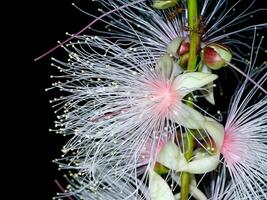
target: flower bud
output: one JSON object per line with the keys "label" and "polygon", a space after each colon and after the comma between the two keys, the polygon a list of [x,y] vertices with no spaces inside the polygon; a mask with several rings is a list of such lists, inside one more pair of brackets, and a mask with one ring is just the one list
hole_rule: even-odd
{"label": "flower bud", "polygon": [[152,6],[157,9],[165,9],[173,7],[180,1],[178,0],[154,0],[153,3],[153,5]]}
{"label": "flower bud", "polygon": [[219,68],[224,67],[228,65],[226,64],[231,62],[232,56],[231,50],[227,47],[219,44],[214,43],[207,45],[204,49],[202,55],[202,59],[205,65],[214,70],[221,69]]}
{"label": "flower bud", "polygon": [[182,41],[180,46],[177,52],[178,55],[181,56],[189,52],[190,48],[190,43],[188,38],[186,39],[185,39]]}
{"label": "flower bud", "polygon": [[189,53],[187,53],[185,54],[181,56],[180,55],[179,63],[178,63],[180,67],[182,67],[184,69],[188,68],[187,67],[189,57]]}
{"label": "flower bud", "polygon": [[167,53],[173,57],[177,58],[179,57],[178,54],[180,47],[182,43],[185,39],[186,38],[181,37],[177,37],[174,39],[168,44],[167,48],[166,52],[167,50]]}

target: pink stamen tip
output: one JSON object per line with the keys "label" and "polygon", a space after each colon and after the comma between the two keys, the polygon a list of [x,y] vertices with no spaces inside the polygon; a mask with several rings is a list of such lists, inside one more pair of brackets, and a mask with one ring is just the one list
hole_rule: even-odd
{"label": "pink stamen tip", "polygon": [[98,21],[106,16],[124,8],[128,7],[135,4],[146,1],[144,0],[140,0],[130,3],[126,4],[122,6],[109,11],[105,13],[98,17],[82,29],[64,41],[52,48],[40,56],[34,59],[34,61],[37,61],[48,55],[60,47],[64,45],[68,42],[72,40],[74,38],[78,36],[82,33],[89,28]]}

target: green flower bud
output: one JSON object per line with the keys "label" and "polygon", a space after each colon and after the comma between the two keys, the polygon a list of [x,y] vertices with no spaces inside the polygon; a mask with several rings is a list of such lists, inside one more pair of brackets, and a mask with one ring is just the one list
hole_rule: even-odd
{"label": "green flower bud", "polygon": [[220,69],[222,67],[228,66],[226,65],[231,62],[232,56],[231,50],[227,47],[219,44],[213,43],[208,45],[204,48],[204,49],[202,53],[202,59],[205,65],[214,70]]}
{"label": "green flower bud", "polygon": [[189,57],[189,53],[187,53],[185,54],[181,56],[180,55],[179,63],[178,63],[180,67],[182,67],[184,69],[188,68],[187,67]]}
{"label": "green flower bud", "polygon": [[178,0],[154,0],[153,3],[153,5],[152,6],[157,9],[165,9],[173,7],[180,1]]}

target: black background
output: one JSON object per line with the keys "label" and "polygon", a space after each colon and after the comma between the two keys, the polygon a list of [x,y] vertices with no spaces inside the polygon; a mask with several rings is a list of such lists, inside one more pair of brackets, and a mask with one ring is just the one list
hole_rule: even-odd
{"label": "black background", "polygon": [[[61,153],[61,149],[66,140],[61,135],[57,135],[48,131],[48,129],[54,127],[53,121],[55,120],[55,115],[48,101],[56,96],[53,92],[45,92],[45,88],[51,87],[52,80],[48,77],[56,72],[54,68],[50,66],[51,60],[50,61],[51,56],[63,58],[66,56],[63,50],[59,49],[52,54],[36,62],[33,61],[34,58],[45,52],[50,48],[56,45],[58,40],[63,40],[67,38],[65,32],[73,33],[76,32],[88,24],[92,19],[74,8],[71,4],[74,1],[66,0],[48,0],[44,1],[38,1],[33,8],[33,13],[31,21],[35,21],[32,25],[34,43],[33,50],[31,53],[31,66],[33,66],[35,84],[34,89],[37,95],[38,102],[33,102],[34,107],[33,108],[39,119],[37,120],[38,126],[35,133],[32,134],[31,139],[38,143],[32,145],[34,151],[42,152],[41,161],[39,156],[39,158],[41,165],[37,173],[33,178],[33,182],[43,185],[42,189],[42,195],[37,199],[51,199],[60,190],[56,185],[54,181],[56,178],[64,187],[64,180],[62,177],[62,173],[57,171],[57,165],[51,162],[54,159],[60,157]],[[96,9],[90,1],[75,1],[76,4],[83,8],[85,7],[90,12],[94,12]],[[37,179],[42,178],[42,181]],[[44,150],[40,150],[41,147]]]}
{"label": "black background", "polygon": [[[58,40],[66,39],[65,31],[72,33],[76,32],[88,24],[92,19],[75,9],[71,4],[72,0],[47,0],[45,1],[37,1],[23,5],[26,9],[20,10],[18,19],[11,24],[16,24],[16,29],[14,37],[22,37],[16,45],[16,51],[20,53],[23,57],[14,58],[18,69],[20,80],[17,84],[19,90],[16,99],[16,105],[22,109],[24,114],[20,116],[23,122],[21,123],[25,131],[21,132],[23,139],[27,138],[27,145],[23,145],[23,149],[28,149],[27,153],[23,154],[27,159],[21,164],[26,165],[27,174],[25,178],[29,183],[27,192],[28,194],[27,198],[44,199],[51,199],[59,189],[54,182],[55,179],[62,181],[62,173],[57,171],[57,166],[50,161],[60,156],[60,150],[62,146],[66,141],[62,136],[49,133],[48,129],[53,127],[54,115],[51,106],[48,101],[52,98],[54,94],[50,92],[45,92],[45,88],[50,87],[52,80],[48,77],[56,72],[50,65],[50,55],[35,63],[33,59],[55,45]],[[99,15],[96,11],[97,8],[89,0],[77,1],[75,3],[89,12]],[[58,49],[51,56],[64,58],[65,54],[63,50]],[[232,86],[229,81],[227,86]],[[22,65],[22,59],[26,63]],[[23,21],[19,19],[23,16]],[[259,1],[258,5],[262,6]]]}

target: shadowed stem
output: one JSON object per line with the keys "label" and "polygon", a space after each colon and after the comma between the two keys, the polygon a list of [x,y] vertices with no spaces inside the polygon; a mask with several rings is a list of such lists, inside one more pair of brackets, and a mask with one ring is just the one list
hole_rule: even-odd
{"label": "shadowed stem", "polygon": [[[187,70],[190,71],[195,71],[197,62],[198,52],[199,47],[200,43],[199,30],[199,26],[198,5],[198,1],[196,0],[187,0],[188,11],[189,19],[190,41],[189,59],[188,61]],[[189,193],[190,179],[190,173],[184,172],[182,173],[181,182],[181,200],[188,200]],[[184,148],[185,150],[184,155],[186,159],[186,160],[190,160],[192,156],[193,150],[193,135],[192,137],[193,132],[188,130],[187,135],[187,140],[185,140]],[[187,105],[193,107],[193,105],[190,101],[192,101],[191,99]]]}

